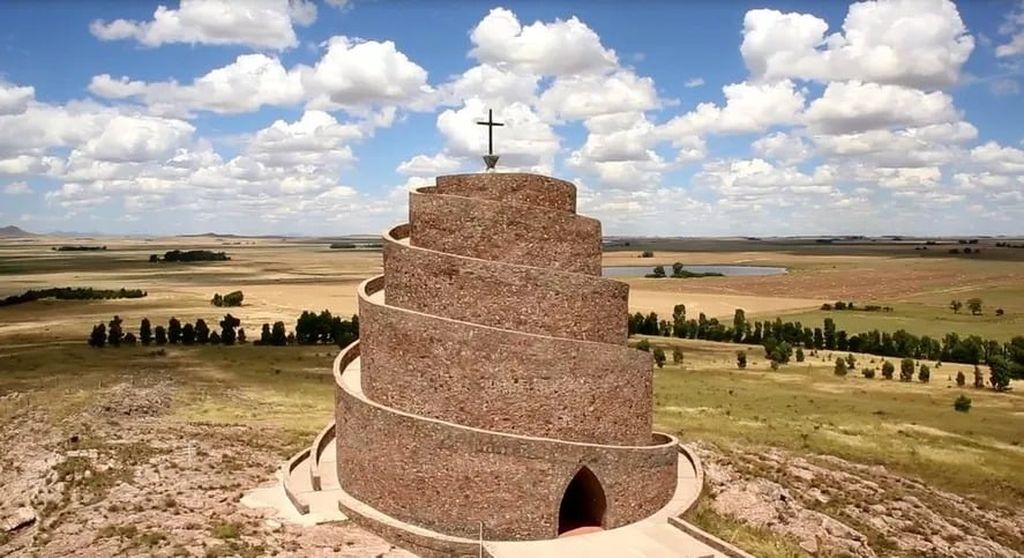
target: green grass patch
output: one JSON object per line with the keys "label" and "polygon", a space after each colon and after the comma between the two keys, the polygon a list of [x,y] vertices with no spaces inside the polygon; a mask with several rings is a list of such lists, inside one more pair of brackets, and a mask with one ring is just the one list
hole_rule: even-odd
{"label": "green grass patch", "polygon": [[[958,388],[946,376],[956,376],[951,364],[935,370],[931,384],[890,382],[878,377],[869,381],[858,374],[836,377],[825,351],[801,364],[787,364],[775,373],[767,369],[761,348],[750,347],[751,367],[739,371],[735,366],[735,345],[680,341],[686,355],[684,367],[669,365],[655,374],[655,420],[659,427],[678,434],[684,439],[706,440],[727,446],[734,444],[781,447],[808,454],[829,454],[862,463],[884,465],[899,473],[920,477],[937,487],[1007,505],[1024,500],[1024,481],[1019,474],[1019,465],[1024,459],[1024,398],[1020,393]],[[970,413],[955,412],[953,402],[960,393],[967,393],[974,402]],[[861,357],[857,367],[873,365]]]}

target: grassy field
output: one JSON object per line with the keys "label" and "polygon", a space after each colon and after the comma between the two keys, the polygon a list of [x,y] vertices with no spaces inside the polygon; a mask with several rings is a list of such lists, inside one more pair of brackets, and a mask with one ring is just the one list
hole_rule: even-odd
{"label": "grassy field", "polygon": [[[251,340],[263,322],[282,320],[291,328],[301,311],[326,309],[346,317],[356,310],[355,287],[361,280],[381,272],[380,251],[328,249],[328,242],[194,237],[159,239],[102,239],[109,249],[102,252],[53,252],[49,246],[85,241],[48,238],[0,243],[0,297],[44,287],[140,288],[150,292],[144,299],[95,301],[41,301],[0,308],[0,395],[17,392],[29,395],[15,403],[0,401],[0,422],[21,411],[26,401],[43,402],[58,415],[68,416],[87,405],[99,389],[114,383],[159,378],[176,384],[168,419],[188,423],[265,427],[288,438],[287,447],[304,446],[332,415],[333,389],[330,366],[336,347],[131,347],[95,350],[84,345],[91,325],[119,314],[133,333],[144,316],[164,325],[171,316],[214,323],[227,311],[239,317]],[[749,369],[735,369],[736,345],[652,337],[653,344],[682,346],[686,362],[659,370],[655,379],[656,425],[689,441],[708,442],[727,452],[780,449],[802,456],[836,456],[857,464],[876,465],[1002,511],[1024,500],[1024,395],[1019,384],[1009,394],[956,387],[952,379],[960,369],[970,378],[973,370],[952,363],[933,369],[930,384],[864,379],[858,372],[862,366],[880,367],[880,357],[859,356],[857,369],[842,379],[831,372],[835,356],[826,352],[771,372],[759,347],[749,347]],[[656,245],[655,258],[638,258],[638,247],[605,253],[605,265],[628,265],[741,263],[785,266],[790,272],[783,276],[680,279],[625,278],[631,289],[630,310],[670,315],[674,304],[686,304],[688,313],[730,318],[735,308],[745,308],[750,319],[798,320],[814,328],[828,315],[849,332],[899,329],[939,337],[949,331],[1001,339],[1024,334],[1024,272],[1023,251],[1001,253],[987,246],[985,258],[921,257],[908,245],[807,246],[743,241],[733,245],[669,242]],[[704,504],[694,512],[697,521],[764,557],[801,556],[793,541],[718,513]],[[194,264],[149,264],[148,255],[176,248],[226,250],[232,261]],[[893,313],[820,312],[819,304],[839,300],[894,306]],[[977,296],[985,300],[985,315],[952,314],[947,302]],[[211,307],[210,297],[238,289],[245,293],[245,305],[229,309]],[[970,413],[956,413],[951,405],[961,391],[974,400]],[[1007,315],[994,317],[994,308],[1002,307]]]}
{"label": "grassy field", "polygon": [[[1024,499],[1024,481],[1019,472],[1024,458],[1024,395],[1020,392],[997,393],[986,389],[958,388],[953,379],[959,369],[971,379],[973,368],[948,363],[932,371],[932,381],[925,383],[863,378],[858,370],[866,366],[880,367],[882,358],[862,355],[857,358],[857,371],[840,378],[833,374],[834,356],[823,350],[803,363],[792,363],[775,372],[769,369],[760,347],[749,347],[748,369],[738,370],[735,364],[736,345],[650,337],[654,345],[682,346],[686,357],[682,366],[669,365],[657,372],[655,384],[656,424],[667,431],[676,432],[685,440],[704,440],[726,445],[782,447],[799,453],[833,455],[861,463],[883,465],[899,473],[924,479],[949,491],[1012,507]],[[973,405],[969,413],[954,412],[953,401],[962,392],[972,399]]]}

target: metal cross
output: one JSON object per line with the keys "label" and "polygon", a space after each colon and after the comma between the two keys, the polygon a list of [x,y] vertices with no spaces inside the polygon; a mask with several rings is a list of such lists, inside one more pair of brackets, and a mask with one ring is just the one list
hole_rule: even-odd
{"label": "metal cross", "polygon": [[488,113],[488,121],[484,122],[477,122],[478,125],[483,125],[488,126],[488,155],[493,155],[493,128],[497,126],[504,126],[504,123],[494,122],[493,119],[493,110],[489,108]]}

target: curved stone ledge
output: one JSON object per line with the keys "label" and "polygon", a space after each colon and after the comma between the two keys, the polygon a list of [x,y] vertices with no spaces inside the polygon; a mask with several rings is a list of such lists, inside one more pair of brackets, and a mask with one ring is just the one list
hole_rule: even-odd
{"label": "curved stone ledge", "polygon": [[601,276],[601,226],[599,221],[558,210],[526,205],[437,193],[435,188],[427,187],[410,192],[410,206],[411,244],[418,247],[491,261],[545,268]]}
{"label": "curved stone ledge", "polygon": [[335,436],[335,424],[332,422],[318,433],[309,449],[311,463],[309,468],[311,485],[314,490],[318,491],[322,489],[322,484],[320,474],[320,459],[324,450],[329,443]]}
{"label": "curved stone ledge", "polygon": [[624,344],[627,336],[628,285],[611,279],[534,267],[495,262],[445,253],[413,246],[399,240],[410,230],[407,224],[384,233],[384,268],[388,283],[387,301],[389,305],[466,322],[552,336],[566,335],[576,339],[609,343]]}
{"label": "curved stone ledge", "polygon": [[436,177],[436,192],[442,194],[449,194],[475,198],[488,199],[501,202],[530,205],[576,213],[576,189],[572,183],[546,176],[526,173],[494,173],[448,175]]}
{"label": "curved stone ledge", "polygon": [[650,354],[624,346],[543,336],[466,323],[385,305],[369,297],[384,285],[380,278],[362,284],[358,288],[363,389],[370,399],[407,412],[488,430],[533,436],[618,445],[643,445],[649,440],[652,426],[652,362]]}
{"label": "curved stone ledge", "polygon": [[676,481],[677,440],[669,435],[653,434],[654,446],[611,446],[498,433],[414,415],[377,404],[362,395],[357,359],[358,340],[335,359],[338,474],[343,488],[354,497],[399,520],[454,536],[475,537],[481,521],[488,539],[524,540],[550,538],[557,536],[558,508],[566,486],[582,466],[587,466],[602,483],[608,503],[605,515],[605,528],[614,528],[642,519],[661,509],[673,495]]}

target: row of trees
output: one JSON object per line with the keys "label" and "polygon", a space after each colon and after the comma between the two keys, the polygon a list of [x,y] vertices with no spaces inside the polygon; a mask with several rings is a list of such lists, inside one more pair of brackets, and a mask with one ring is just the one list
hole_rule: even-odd
{"label": "row of trees", "polygon": [[823,311],[850,311],[879,312],[892,312],[893,310],[892,306],[869,305],[858,307],[852,302],[838,301],[834,303],[823,303],[820,309]]}
{"label": "row of trees", "polygon": [[875,330],[851,335],[843,330],[837,330],[834,320],[825,317],[822,327],[805,327],[800,322],[766,321],[748,321],[742,309],[736,309],[731,326],[701,313],[697,319],[687,319],[685,305],[675,305],[671,320],[660,320],[655,312],[645,315],[637,313],[629,317],[629,334],[655,335],[728,342],[764,345],[771,358],[782,363],[787,362],[792,350],[801,347],[805,349],[845,351],[867,353],[890,357],[955,362],[970,364],[993,363],[998,367],[1004,367],[1012,378],[1024,378],[1024,336],[1017,336],[1007,343],[984,339],[975,335],[961,337],[955,333],[948,333],[941,339],[913,335],[901,329],[892,333]]}
{"label": "row of trees", "polygon": [[[170,318],[166,327],[162,325],[154,326],[148,318],[142,318],[137,335],[125,330],[122,319],[116,315],[108,322],[94,325],[88,339],[88,345],[95,347],[133,345],[139,343],[143,345],[223,345],[243,344],[247,342],[247,335],[238,318],[227,313],[217,324],[219,329],[212,329],[205,320],[199,319],[194,323],[183,323],[175,317]],[[260,337],[253,343],[257,345],[280,346],[291,344],[334,344],[345,346],[358,338],[358,317],[353,315],[350,321],[331,316],[330,312],[325,310],[319,314],[305,310],[297,321],[295,331],[288,334],[283,321],[262,324]]]}
{"label": "row of trees", "polygon": [[76,245],[63,245],[61,246],[55,246],[51,248],[54,251],[103,251],[107,250],[107,246],[98,246]]}
{"label": "row of trees", "polygon": [[23,303],[48,298],[55,298],[59,300],[119,299],[124,298],[141,298],[147,296],[147,292],[140,289],[102,289],[66,287],[62,288],[51,288],[36,290],[30,290],[18,295],[12,295],[0,300],[0,306],[5,306]]}
{"label": "row of trees", "polygon": [[226,261],[231,259],[224,252],[216,252],[208,250],[193,250],[183,251],[177,250],[167,251],[162,257],[156,254],[151,254],[148,261],[152,263],[161,262],[184,262],[207,261]]}

